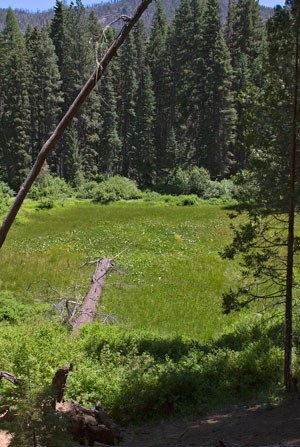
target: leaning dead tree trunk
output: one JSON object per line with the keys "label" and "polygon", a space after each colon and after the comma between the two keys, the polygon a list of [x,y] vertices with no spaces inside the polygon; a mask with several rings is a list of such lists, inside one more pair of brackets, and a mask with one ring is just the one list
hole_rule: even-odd
{"label": "leaning dead tree trunk", "polygon": [[98,261],[96,269],[93,276],[93,282],[91,287],[83,302],[79,315],[74,324],[72,332],[74,335],[82,325],[93,321],[96,313],[96,309],[99,299],[101,295],[103,286],[105,281],[105,277],[112,264],[112,260],[108,258],[103,259]]}
{"label": "leaning dead tree trunk", "polygon": [[60,139],[85,100],[101,78],[107,67],[110,62],[116,54],[119,48],[125,40],[133,27],[153,0],[143,0],[139,6],[131,19],[126,16],[121,16],[120,19],[124,20],[125,24],[119,34],[99,63],[97,67],[89,79],[83,87],[76,98],[73,103],[39,153],[35,163],[18,193],[12,206],[0,229],[0,248],[1,248],[18,212],[34,181],[40,172],[43,165],[46,159]]}

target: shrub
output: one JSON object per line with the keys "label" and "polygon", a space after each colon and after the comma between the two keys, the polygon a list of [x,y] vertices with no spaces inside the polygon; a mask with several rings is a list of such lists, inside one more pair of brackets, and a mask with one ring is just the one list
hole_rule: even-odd
{"label": "shrub", "polygon": [[227,404],[238,400],[256,397],[261,393],[273,392],[281,378],[280,367],[282,360],[282,349],[277,344],[278,326],[275,331],[275,338],[270,328],[248,322],[246,327],[242,325],[236,327],[229,333],[215,341],[210,341],[205,344],[188,338],[167,336],[139,331],[126,332],[120,328],[104,328],[97,324],[83,328],[81,333],[82,347],[86,352],[86,361],[71,375],[68,389],[69,397],[81,396],[83,403],[90,404],[99,398],[118,420],[125,422],[154,417],[170,412],[188,412],[197,409],[207,410],[217,404]]}
{"label": "shrub", "polygon": [[0,322],[6,321],[7,322],[14,323],[20,320],[28,311],[28,307],[19,302],[15,297],[12,292],[6,291],[2,291],[0,294]]}
{"label": "shrub", "polygon": [[222,196],[222,190],[220,184],[220,182],[210,180],[204,193],[203,197],[204,199],[219,198]]}
{"label": "shrub", "polygon": [[95,192],[94,200],[103,204],[106,204],[110,202],[114,202],[120,200],[124,200],[137,199],[142,197],[142,192],[138,188],[135,182],[126,178],[119,176],[114,176],[102,182],[98,187]]}
{"label": "shrub", "polygon": [[99,185],[96,181],[89,181],[82,183],[80,186],[77,190],[76,197],[80,199],[94,199]]}
{"label": "shrub", "polygon": [[149,202],[154,202],[164,200],[164,196],[158,193],[159,192],[151,191],[146,191],[143,193],[143,197],[144,201]]}
{"label": "shrub", "polygon": [[189,176],[188,172],[179,167],[174,170],[170,172],[166,182],[166,188],[167,192],[173,194],[177,195],[184,194],[188,194],[189,192]]}
{"label": "shrub", "polygon": [[43,198],[37,203],[36,208],[37,209],[52,209],[54,206],[54,201],[50,198],[46,197],[44,198]]}
{"label": "shrub", "polygon": [[202,167],[193,167],[189,174],[189,191],[190,193],[198,195],[199,197],[203,197],[210,183],[210,176],[208,171]]}
{"label": "shrub", "polygon": [[13,195],[13,191],[10,189],[8,185],[1,181],[0,182],[0,211],[5,209],[4,208],[8,205],[9,200]]}
{"label": "shrub", "polygon": [[236,187],[234,183],[231,179],[224,179],[219,183],[221,192],[221,197],[226,197],[231,198],[235,196],[236,194]]}
{"label": "shrub", "polygon": [[51,174],[42,172],[39,176],[29,192],[28,197],[34,200],[40,200],[46,198],[50,198],[53,200],[57,200],[71,197],[75,194],[73,190],[62,178],[52,176]]}
{"label": "shrub", "polygon": [[190,194],[192,195],[186,195],[179,196],[179,199],[177,203],[178,206],[192,206],[198,204],[199,202],[198,196],[194,194]]}

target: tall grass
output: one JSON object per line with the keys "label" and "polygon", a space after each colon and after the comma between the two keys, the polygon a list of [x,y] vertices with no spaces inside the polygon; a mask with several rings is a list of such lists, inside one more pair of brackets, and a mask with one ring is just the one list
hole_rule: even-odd
{"label": "tall grass", "polygon": [[15,224],[1,253],[0,262],[0,290],[10,290],[23,302],[31,302],[38,298],[43,301],[47,299],[49,290],[48,283],[58,291],[65,292],[72,296],[75,284],[84,296],[89,285],[93,267],[79,267],[87,260],[108,256],[112,257],[121,251],[127,249],[117,261],[118,272],[112,272],[108,277],[101,305],[103,311],[115,315],[120,324],[132,329],[156,330],[162,333],[182,334],[207,339],[220,333],[236,318],[221,315],[221,296],[223,291],[238,280],[236,264],[221,259],[218,254],[231,237],[226,211],[220,207],[204,203],[198,206],[184,207],[138,203],[122,203],[104,206],[81,202],[66,202],[61,206],[48,210],[36,210],[30,202],[23,211],[19,221]]}

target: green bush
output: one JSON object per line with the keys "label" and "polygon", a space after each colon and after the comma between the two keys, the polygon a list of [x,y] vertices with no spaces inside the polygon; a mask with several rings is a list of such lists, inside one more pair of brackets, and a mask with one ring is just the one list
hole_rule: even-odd
{"label": "green bush", "polygon": [[13,192],[5,182],[0,181],[0,212],[4,210],[8,204],[9,203],[9,199],[13,196],[14,193]]}
{"label": "green bush", "polygon": [[153,191],[145,191],[143,194],[143,200],[146,202],[155,202],[159,201],[164,200],[164,196],[157,192]]}
{"label": "green bush", "polygon": [[36,209],[52,209],[54,206],[54,201],[50,198],[47,197],[43,198],[39,201],[38,202],[36,206]]}
{"label": "green bush", "polygon": [[236,196],[236,187],[234,183],[231,179],[223,179],[220,183],[221,197],[226,197],[231,198]]}
{"label": "green bush", "polygon": [[72,188],[62,179],[58,177],[53,176],[48,173],[42,173],[37,179],[33,185],[28,195],[28,197],[34,200],[39,200],[47,198],[54,200],[58,200],[68,198],[73,196],[74,192]]}
{"label": "green bush", "polygon": [[178,197],[179,201],[178,199],[177,205],[180,206],[191,206],[196,205],[199,203],[199,199],[197,195],[193,194],[189,194],[191,195],[182,195]]}
{"label": "green bush", "polygon": [[221,182],[210,180],[204,193],[203,196],[204,199],[219,198],[222,196],[222,189],[220,183]]}
{"label": "green bush", "polygon": [[106,204],[110,202],[115,202],[121,200],[126,200],[137,199],[142,197],[142,192],[138,188],[135,182],[126,178],[119,176],[114,176],[102,182],[98,187],[95,192],[94,200],[103,204]]}
{"label": "green bush", "polygon": [[[204,343],[186,337],[168,336],[142,331],[127,331],[119,327],[105,327],[97,323],[83,327],[77,338],[72,337],[67,328],[46,319],[30,319],[22,317],[22,309],[17,311],[17,317],[8,313],[8,301],[16,308],[14,298],[9,294],[2,297],[4,321],[18,322],[14,325],[8,324],[0,334],[0,369],[11,371],[18,377],[36,389],[42,391],[46,384],[50,384],[54,373],[60,366],[74,362],[74,371],[69,375],[66,399],[72,398],[88,406],[93,406],[99,399],[116,420],[126,422],[138,421],[142,418],[158,417],[167,413],[186,413],[201,410],[208,410],[215,406],[257,397],[261,394],[274,393],[281,380],[282,348],[280,344],[283,329],[279,326],[264,326],[245,320],[217,340]],[[0,384],[0,392],[5,401],[11,398],[11,386],[3,381]]]}
{"label": "green bush", "polygon": [[89,181],[81,184],[76,193],[76,197],[80,199],[94,199],[99,185],[96,181]]}
{"label": "green bush", "polygon": [[[236,186],[232,180],[224,179],[221,181],[216,180],[214,181],[210,179],[210,176],[208,171],[202,167],[194,167],[189,171],[178,168],[169,172],[164,188],[166,192],[175,195],[184,195],[191,194],[207,199],[232,198],[236,193]],[[190,200],[194,203],[189,203],[189,200],[186,201],[186,205],[191,205],[196,203],[194,198]]]}
{"label": "green bush", "polygon": [[207,410],[216,405],[226,404],[242,399],[254,398],[263,393],[273,392],[281,378],[282,347],[277,343],[281,336],[280,326],[266,327],[244,320],[242,325],[237,325],[232,331],[218,339],[205,344],[185,337],[169,337],[142,331],[125,332],[122,328],[108,327],[104,328],[98,324],[87,326],[81,331],[82,348],[86,353],[84,357],[86,360],[70,378],[68,392],[70,397],[80,397],[85,404],[90,404],[99,398],[116,419],[125,422],[160,416],[168,412],[188,412],[198,410]]}
{"label": "green bush", "polygon": [[202,167],[196,167],[192,168],[189,174],[189,191],[190,193],[198,195],[199,197],[203,197],[210,183],[210,176],[208,171]]}
{"label": "green bush", "polygon": [[15,323],[21,319],[28,311],[28,307],[19,302],[15,297],[12,292],[6,291],[2,291],[0,294],[0,322],[6,322]]}
{"label": "green bush", "polygon": [[169,193],[177,195],[183,194],[187,194],[190,192],[189,183],[189,173],[181,168],[179,167],[170,172],[167,178],[165,188],[166,188],[166,192]]}

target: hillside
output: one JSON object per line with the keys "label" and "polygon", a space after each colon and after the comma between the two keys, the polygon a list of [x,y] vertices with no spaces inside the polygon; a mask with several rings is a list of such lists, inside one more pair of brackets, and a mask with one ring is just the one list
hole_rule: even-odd
{"label": "hillside", "polygon": [[[96,4],[86,8],[87,13],[93,10],[96,14],[102,24],[108,24],[112,19],[121,14],[130,14],[136,7],[139,2],[138,0],[119,0],[121,1],[109,2],[105,2],[101,4]],[[52,10],[37,12],[33,13],[25,10],[15,9],[14,11],[22,30],[25,31],[28,25],[42,27],[47,21],[51,20],[53,14]],[[170,21],[174,18],[175,11],[181,0],[162,0],[162,3],[167,16]],[[144,19],[147,27],[151,27],[153,12],[155,9],[155,4],[152,4],[149,9],[144,15]],[[221,0],[220,5],[222,20],[225,21],[228,1],[226,0]],[[266,21],[272,14],[272,8],[261,7],[261,12],[262,16]],[[6,14],[6,9],[0,7],[0,30],[2,30],[4,25]],[[56,2],[53,0],[53,4]]]}

